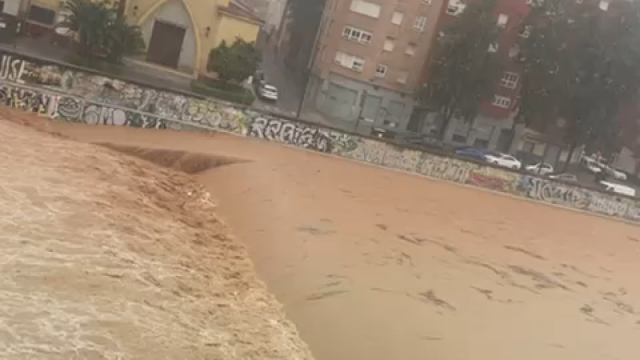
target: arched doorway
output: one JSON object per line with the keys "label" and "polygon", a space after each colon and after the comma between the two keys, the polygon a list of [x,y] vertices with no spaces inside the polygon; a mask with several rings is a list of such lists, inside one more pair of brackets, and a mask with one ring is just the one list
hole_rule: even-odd
{"label": "arched doorway", "polygon": [[196,66],[197,57],[195,32],[193,22],[182,0],[168,0],[154,11],[142,24],[142,30],[145,41],[148,45],[147,52],[147,61],[163,66],[176,69],[187,72],[192,72]]}

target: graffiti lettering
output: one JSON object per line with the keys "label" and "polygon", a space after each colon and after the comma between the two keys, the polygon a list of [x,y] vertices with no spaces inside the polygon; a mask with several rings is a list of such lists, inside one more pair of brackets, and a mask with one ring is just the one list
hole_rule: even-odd
{"label": "graffiti lettering", "polygon": [[31,90],[2,86],[4,87],[0,87],[0,103],[20,110],[32,112],[42,115],[47,115],[51,113],[54,106],[55,100],[53,100],[51,95],[40,93]]}
{"label": "graffiti lettering", "polygon": [[294,123],[284,120],[271,118],[259,117],[252,122],[249,126],[248,135],[251,136],[296,146],[315,150],[321,152],[331,152],[330,142],[331,140],[329,136],[317,128]]}
{"label": "graffiti lettering", "polygon": [[84,102],[78,99],[71,97],[64,96],[57,99],[56,113],[55,117],[64,119],[68,121],[77,121],[81,119],[84,106]]}
{"label": "graffiti lettering", "polygon": [[500,169],[416,150],[410,150],[373,139],[366,139],[335,131],[287,120],[255,111],[236,108],[228,104],[140,86],[124,81],[78,71],[53,64],[39,64],[10,53],[1,52],[0,81],[10,82],[10,85],[0,85],[0,103],[44,116],[71,121],[82,121],[88,124],[193,130],[224,131],[333,154],[372,164],[409,171],[444,180],[457,182],[543,201],[640,222],[640,201],[559,183],[528,175],[522,175]]}
{"label": "graffiti lettering", "polygon": [[25,71],[26,61],[9,55],[2,55],[2,59],[0,61],[0,80],[6,80],[16,82],[22,82],[22,77]]}
{"label": "graffiti lettering", "polygon": [[545,180],[538,178],[524,175],[519,178],[518,189],[526,196],[538,200],[583,209],[587,207],[589,203],[588,193],[583,189]]}
{"label": "graffiti lettering", "polygon": [[165,122],[153,116],[125,110],[106,106],[102,106],[91,104],[86,106],[82,116],[85,123],[92,125],[105,125],[126,126],[146,128],[167,128]]}
{"label": "graffiti lettering", "polygon": [[617,199],[606,196],[602,194],[596,194],[594,193],[591,197],[588,207],[588,209],[594,212],[609,215],[609,216],[626,217],[629,205],[624,199]]}
{"label": "graffiti lettering", "polygon": [[440,179],[462,183],[467,182],[471,170],[478,167],[478,165],[450,158],[431,156],[422,163],[421,172],[422,174]]}
{"label": "graffiti lettering", "polygon": [[509,188],[509,184],[506,180],[487,175],[473,171],[469,173],[469,177],[466,183],[472,185],[495,191],[500,191],[507,192]]}

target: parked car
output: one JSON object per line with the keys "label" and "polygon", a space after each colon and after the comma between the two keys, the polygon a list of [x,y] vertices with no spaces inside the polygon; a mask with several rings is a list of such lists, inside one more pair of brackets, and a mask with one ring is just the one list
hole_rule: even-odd
{"label": "parked car", "polygon": [[568,182],[578,182],[577,176],[573,174],[565,173],[559,173],[555,174],[551,174],[547,177],[550,179],[563,181]]}
{"label": "parked car", "polygon": [[485,161],[491,164],[513,169],[520,169],[522,166],[521,162],[511,155],[497,152],[487,152],[483,157]]}
{"label": "parked car", "polygon": [[[405,144],[417,147],[428,150],[433,150],[443,152],[449,151],[449,147],[438,139],[429,134],[421,133],[410,132],[397,132],[395,135],[395,141],[401,144]],[[373,134],[373,128],[372,130],[372,136]]]}
{"label": "parked car", "polygon": [[273,101],[277,101],[278,99],[278,92],[276,88],[277,87],[271,86],[273,85],[263,84],[259,89],[258,96],[263,100]]}
{"label": "parked car", "polygon": [[602,164],[591,158],[585,156],[581,159],[581,163],[590,173],[597,174],[602,172]]}
{"label": "parked car", "polygon": [[615,193],[628,196],[635,197],[636,195],[636,190],[633,188],[626,185],[616,183],[607,181],[600,181],[600,184],[606,191]]}
{"label": "parked car", "polygon": [[627,179],[627,175],[623,172],[614,168],[605,165],[604,170],[607,175],[612,177],[616,180],[622,181],[626,181]]}
{"label": "parked car", "polygon": [[529,172],[538,174],[542,175],[546,175],[554,172],[554,168],[550,164],[544,163],[536,163],[538,164],[530,165],[525,167],[525,170]]}
{"label": "parked car", "polygon": [[478,160],[484,160],[484,157],[487,153],[487,151],[483,149],[468,147],[464,147],[455,150],[455,154],[462,157],[466,157]]}

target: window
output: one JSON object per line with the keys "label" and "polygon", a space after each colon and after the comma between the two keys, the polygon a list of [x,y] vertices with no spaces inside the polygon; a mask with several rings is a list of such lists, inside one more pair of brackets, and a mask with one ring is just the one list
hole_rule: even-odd
{"label": "window", "polygon": [[408,73],[404,71],[400,71],[398,75],[397,82],[402,84],[406,84],[408,77]]}
{"label": "window", "polygon": [[505,72],[502,77],[500,81],[500,85],[506,88],[513,89],[515,89],[517,86],[519,78],[519,74],[512,72]]}
{"label": "window", "polygon": [[337,52],[335,58],[335,62],[343,67],[359,72],[363,70],[364,66],[364,59],[360,57],[352,55],[347,54],[343,52]]}
{"label": "window", "polygon": [[372,33],[352,27],[346,26],[343,30],[342,36],[346,39],[364,44],[370,44],[372,40]]}
{"label": "window", "polygon": [[363,0],[351,0],[350,11],[374,18],[378,18],[380,16],[381,6],[378,4],[373,3]]}
{"label": "window", "polygon": [[453,142],[460,143],[465,143],[467,142],[467,138],[466,134],[454,133],[451,139]]}
{"label": "window", "polygon": [[607,11],[609,7],[610,1],[608,0],[601,0],[599,3],[599,8],[604,11]]}
{"label": "window", "polygon": [[488,52],[494,53],[497,52],[498,48],[499,48],[499,44],[497,43],[492,43],[494,44],[490,44],[488,48]]}
{"label": "window", "polygon": [[473,147],[480,149],[487,149],[489,146],[489,140],[480,138],[477,138],[474,140]]}
{"label": "window", "polygon": [[386,65],[382,64],[378,64],[375,75],[376,77],[381,78],[385,77],[388,68]]}
{"label": "window", "polygon": [[508,20],[509,19],[508,15],[500,13],[498,17],[497,24],[500,27],[504,28],[507,26]]}
{"label": "window", "polygon": [[511,101],[512,100],[508,97],[497,95],[495,95],[492,104],[497,107],[508,109],[510,105]]}
{"label": "window", "polygon": [[518,44],[514,44],[509,50],[508,55],[510,58],[514,58],[517,57],[520,52],[520,49]]}
{"label": "window", "polygon": [[364,59],[356,56],[353,56],[353,60],[352,64],[351,69],[357,71],[362,71],[364,67]]}
{"label": "window", "polygon": [[423,16],[419,16],[415,18],[413,28],[420,32],[424,31],[424,30],[426,23],[427,18]]}
{"label": "window", "polygon": [[463,4],[460,0],[449,0],[447,6],[446,13],[450,15],[456,16],[461,14],[466,6],[467,5]]}
{"label": "window", "polygon": [[407,55],[414,56],[416,52],[416,44],[410,43],[409,43],[407,47],[405,52]]}
{"label": "window", "polygon": [[49,25],[53,25],[55,21],[56,14],[54,10],[53,10],[35,5],[31,5],[28,14],[28,20],[34,21],[43,24]]}
{"label": "window", "polygon": [[390,52],[394,50],[395,44],[395,43],[394,39],[388,38],[386,38],[383,47],[384,51]]}
{"label": "window", "polygon": [[531,26],[529,25],[527,25],[520,31],[519,36],[524,37],[522,38],[527,38],[530,36],[531,30]]}
{"label": "window", "polygon": [[391,100],[393,101],[389,101],[384,117],[383,125],[390,127],[397,127],[399,123],[403,118],[403,116],[405,109],[405,104],[399,101],[395,101]]}
{"label": "window", "polygon": [[404,14],[401,12],[395,11],[392,16],[391,22],[396,25],[401,25],[403,21],[404,17]]}
{"label": "window", "polygon": [[535,143],[528,141],[524,141],[522,145],[522,151],[528,153],[533,153],[535,147]]}

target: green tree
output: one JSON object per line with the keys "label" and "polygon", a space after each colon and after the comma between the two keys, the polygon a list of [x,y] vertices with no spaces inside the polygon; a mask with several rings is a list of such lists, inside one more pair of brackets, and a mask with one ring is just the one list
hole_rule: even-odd
{"label": "green tree", "polygon": [[86,60],[88,64],[95,60],[105,60],[111,63],[117,64],[121,63],[124,57],[144,53],[145,45],[140,28],[137,26],[128,24],[125,17],[120,15],[117,7],[113,7],[108,1],[70,0],[63,5],[68,15],[57,27],[66,29],[74,35],[77,42],[77,52],[80,57]]}
{"label": "green tree", "polygon": [[464,11],[451,25],[443,31],[435,42],[434,53],[429,66],[429,76],[427,85],[419,90],[416,95],[421,104],[430,110],[438,113],[440,122],[439,137],[443,138],[451,120],[455,117],[461,118],[470,123],[476,118],[481,103],[493,96],[502,68],[503,49],[496,47],[501,32],[494,14],[496,0],[481,0],[469,4]]}
{"label": "green tree", "polygon": [[561,119],[564,124],[564,138],[569,150],[568,161],[577,147],[582,145],[595,146],[605,151],[612,151],[618,145],[619,137],[618,114],[622,103],[636,100],[640,86],[640,19],[637,5],[632,2],[617,2],[604,11],[597,0],[585,0],[581,2],[557,0],[540,0],[531,4],[531,9],[523,24],[529,36],[523,40],[519,57],[523,67],[522,86],[518,117],[527,124],[536,123],[544,127]]}
{"label": "green tree", "polygon": [[207,71],[216,73],[223,86],[227,85],[231,82],[239,83],[255,73],[261,61],[261,54],[256,48],[254,42],[247,42],[239,38],[237,38],[230,46],[224,41],[217,47],[211,50],[208,58]]}

